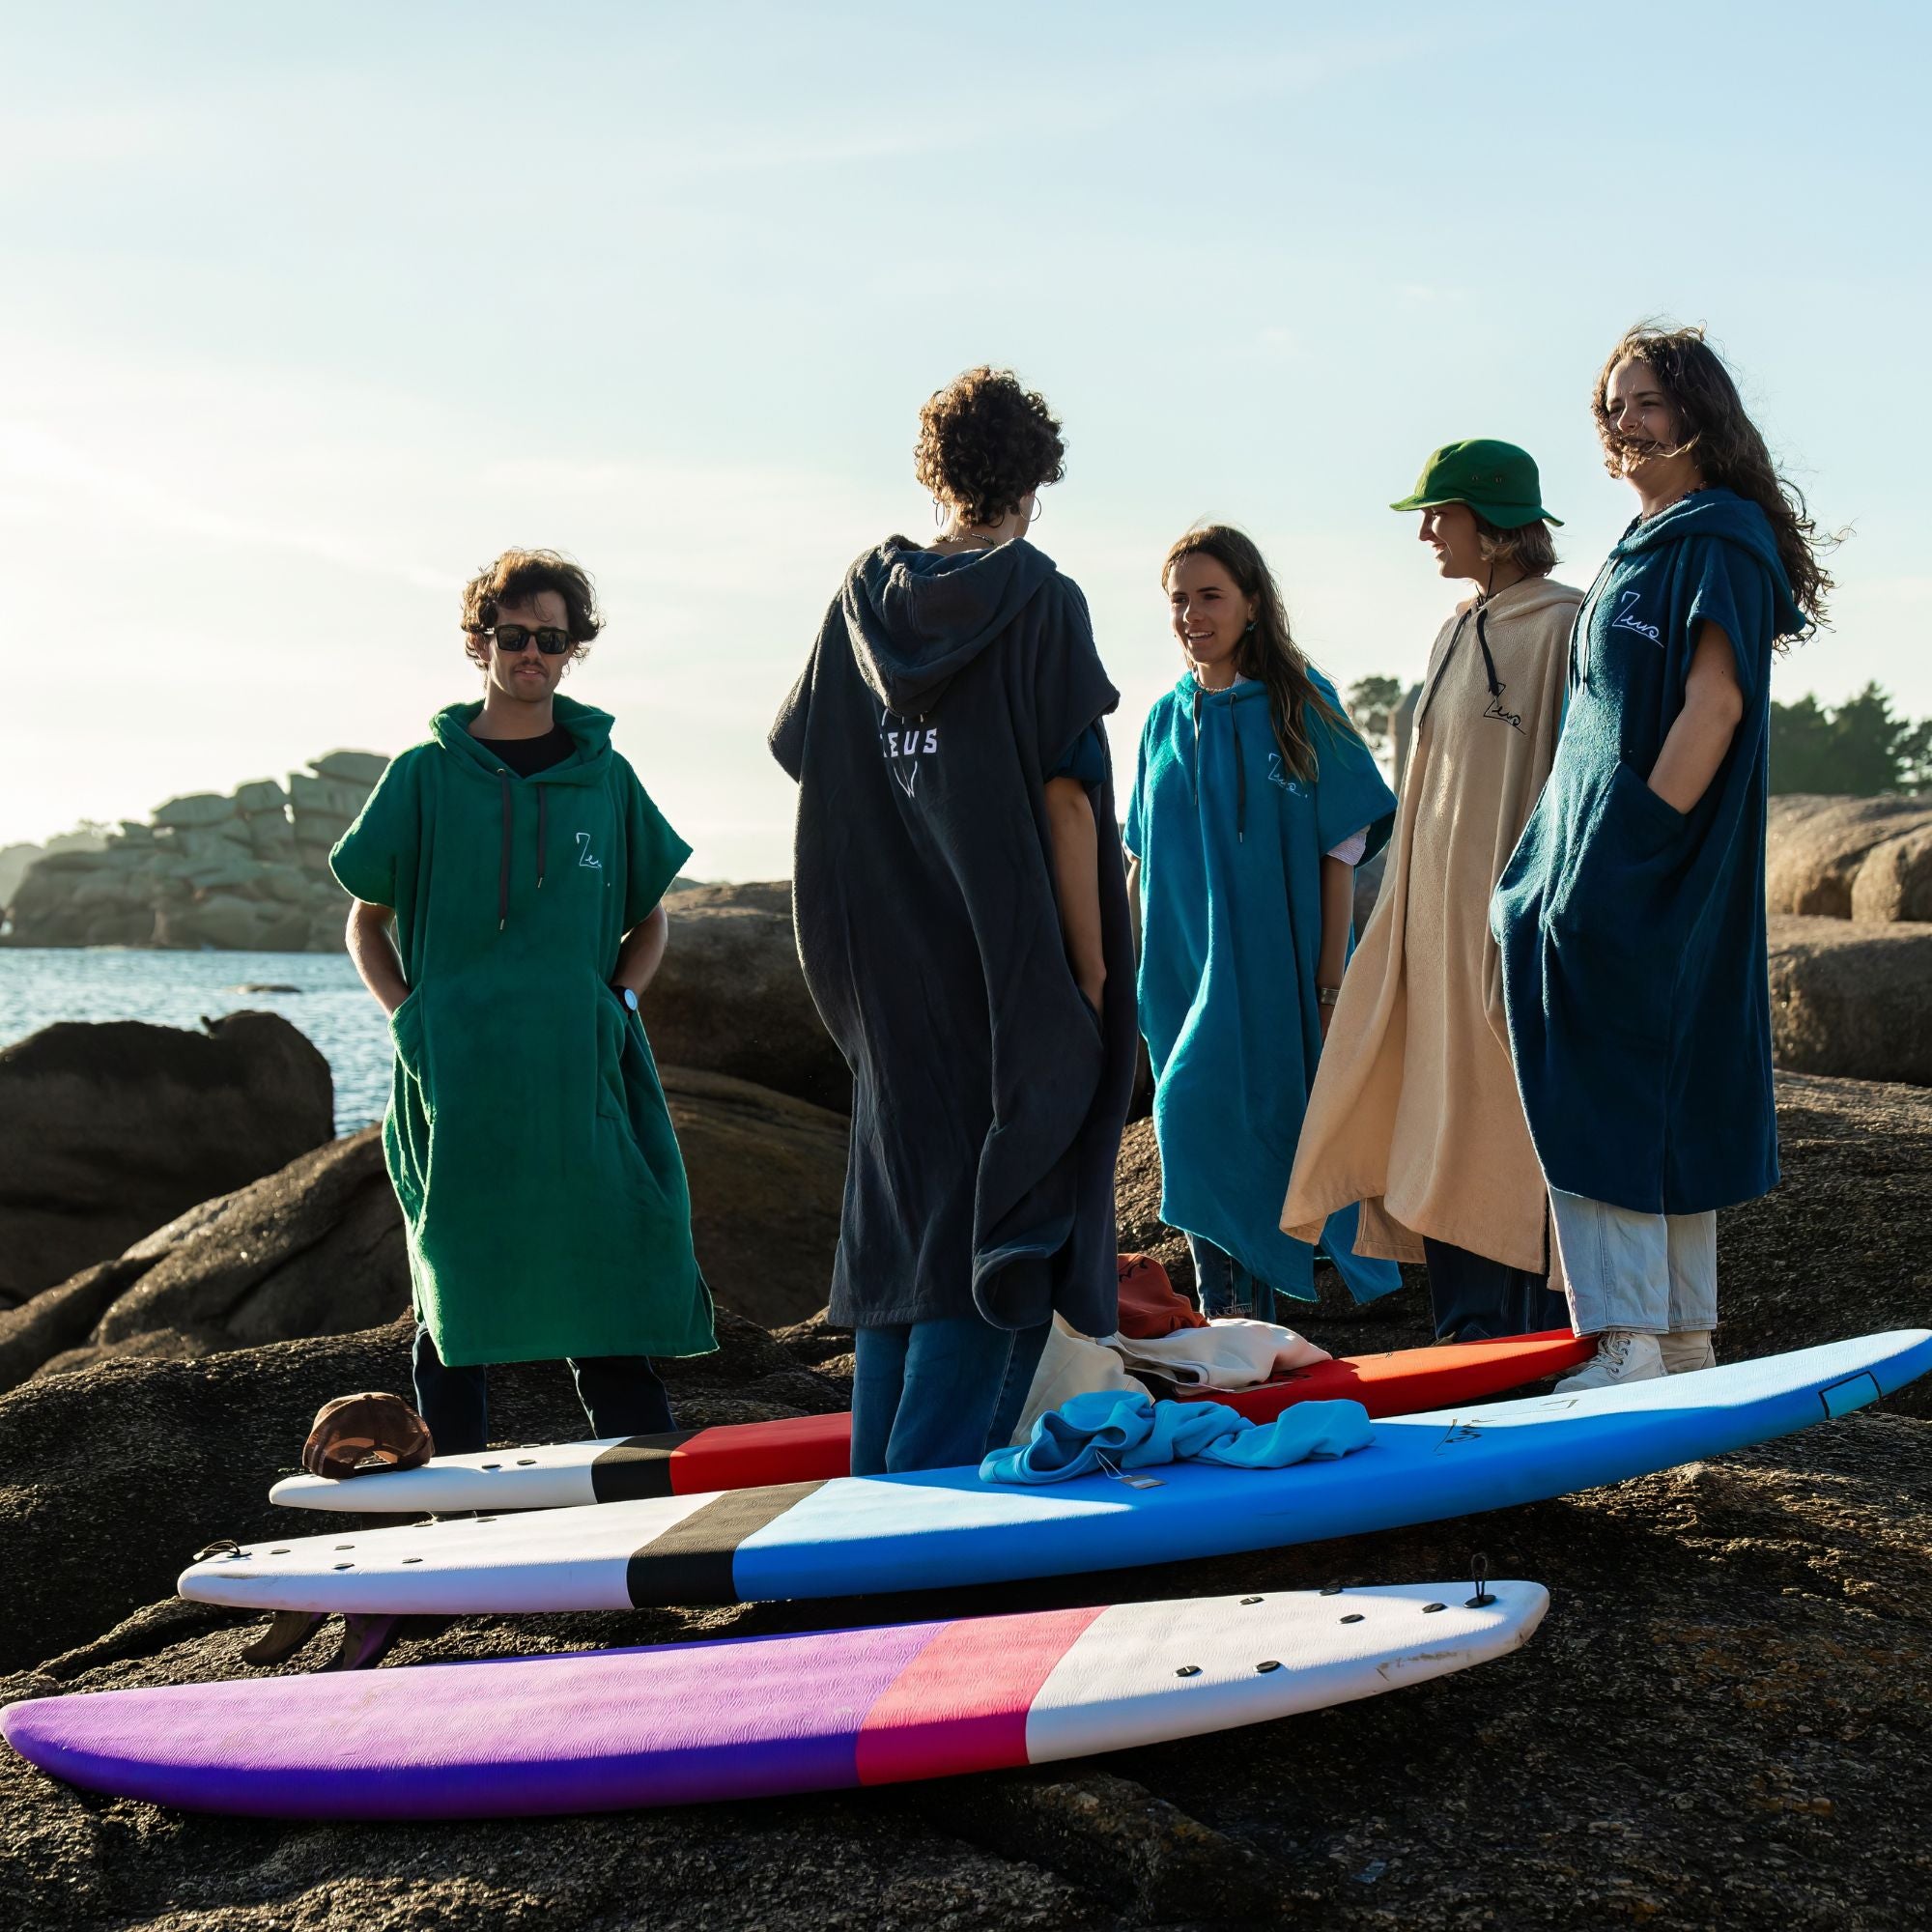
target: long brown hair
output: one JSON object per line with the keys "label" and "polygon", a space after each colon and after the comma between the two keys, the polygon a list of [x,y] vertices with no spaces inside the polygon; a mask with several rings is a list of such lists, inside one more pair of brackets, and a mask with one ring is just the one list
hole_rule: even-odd
{"label": "long brown hair", "polygon": [[1609,472],[1622,478],[1634,453],[1606,411],[1605,396],[1614,369],[1628,358],[1646,362],[1679,420],[1681,439],[1673,452],[1692,455],[1706,479],[1756,503],[1770,521],[1781,565],[1797,604],[1807,618],[1807,632],[1826,622],[1826,603],[1834,585],[1819,555],[1839,539],[1819,530],[1798,487],[1776,469],[1761,433],[1749,419],[1734,381],[1699,327],[1672,328],[1648,321],[1628,328],[1600,371],[1593,393],[1593,411]]}
{"label": "long brown hair", "polygon": [[1312,679],[1309,661],[1293,639],[1280,590],[1257,545],[1239,529],[1219,524],[1196,526],[1173,545],[1163,563],[1161,577],[1164,587],[1177,564],[1188,555],[1205,554],[1220,563],[1244,596],[1255,600],[1254,621],[1236,647],[1235,666],[1237,673],[1265,685],[1273,732],[1287,768],[1305,782],[1319,776],[1319,761],[1309,724],[1311,715],[1334,727],[1353,731],[1347,718],[1325,698]]}

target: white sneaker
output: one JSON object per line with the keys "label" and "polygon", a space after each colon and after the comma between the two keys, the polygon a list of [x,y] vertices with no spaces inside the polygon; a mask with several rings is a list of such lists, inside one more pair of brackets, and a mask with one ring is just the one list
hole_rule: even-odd
{"label": "white sneaker", "polygon": [[1665,1373],[1673,1375],[1696,1372],[1717,1366],[1712,1332],[1705,1330],[1673,1333],[1658,1338],[1662,1361]]}
{"label": "white sneaker", "polygon": [[1657,1337],[1646,1333],[1611,1329],[1600,1335],[1597,1355],[1580,1370],[1556,1383],[1556,1393],[1568,1393],[1623,1385],[1662,1377],[1666,1372]]}

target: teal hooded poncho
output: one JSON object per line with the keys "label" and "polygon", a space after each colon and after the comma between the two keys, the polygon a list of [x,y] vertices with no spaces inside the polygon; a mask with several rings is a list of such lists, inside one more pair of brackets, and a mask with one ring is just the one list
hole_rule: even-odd
{"label": "teal hooded poncho", "polygon": [[612,722],[606,712],[557,696],[553,713],[577,743],[573,757],[524,780],[468,730],[481,704],[454,704],[433,720],[433,739],[397,756],[330,857],[337,880],[359,900],[391,907],[410,994],[391,1019],[395,1062],[383,1143],[405,1219],[415,1310],[448,1365],[610,1355],[689,1356],[715,1349],[710,1298],[693,1254],[686,1176],[643,1027],[610,987],[623,934],[650,914],[689,853],[609,740]]}
{"label": "teal hooded poncho", "polygon": [[[1730,1206],[1769,1192],[1778,1178],[1771,1049],[1765,900],[1765,843],[1770,667],[1775,639],[1804,629],[1764,511],[1729,490],[1713,486],[1625,530],[1578,614],[1573,633],[1566,721],[1551,774],[1492,900],[1512,1053],[1533,1144],[1551,1185],[1643,1213],[1689,1214]],[[1709,620],[1730,638],[1745,711],[1705,795],[1684,815],[1646,782],[1679,712],[1699,630]]]}
{"label": "teal hooded poncho", "polygon": [[[1143,926],[1138,1006],[1156,1086],[1152,1109],[1163,1172],[1162,1220],[1214,1244],[1277,1292],[1314,1300],[1312,1245],[1282,1233],[1278,1223],[1322,1042],[1314,977],[1321,944],[1321,857],[1364,828],[1369,858],[1387,842],[1396,801],[1356,731],[1308,713],[1318,776],[1304,781],[1288,770],[1273,732],[1265,686],[1245,680],[1223,692],[1203,692],[1190,673],[1154,703],[1144,728],[1124,840],[1139,860]],[[1322,1243],[1357,1300],[1369,1300],[1401,1285],[1395,1263],[1354,1256],[1357,1207],[1331,1215]],[[1312,670],[1313,682],[1339,718],[1345,715],[1331,684]]]}

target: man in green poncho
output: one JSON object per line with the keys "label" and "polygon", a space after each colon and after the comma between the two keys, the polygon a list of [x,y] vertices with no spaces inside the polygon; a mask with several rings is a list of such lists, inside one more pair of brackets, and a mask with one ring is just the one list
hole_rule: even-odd
{"label": "man in green poncho", "polygon": [[512,550],[468,584],[462,609],[469,654],[485,675],[484,698],[440,712],[430,740],[399,754],[330,858],[337,879],[354,896],[347,944],[363,980],[390,1017],[395,1061],[384,1152],[406,1222],[417,1331],[412,1363],[417,1404],[442,1454],[487,1447],[487,1363],[568,1357],[595,1437],[668,1431],[671,1410],[648,1356],[690,1356],[715,1349],[710,1297],[693,1255],[687,1180],[638,1006],[663,956],[668,925],[661,897],[689,853],[610,742],[611,716],[555,695],[558,681],[602,627],[588,576],[556,553]]}

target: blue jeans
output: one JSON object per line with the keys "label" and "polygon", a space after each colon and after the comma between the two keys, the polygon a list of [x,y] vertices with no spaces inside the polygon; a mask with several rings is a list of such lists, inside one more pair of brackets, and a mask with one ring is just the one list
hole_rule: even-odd
{"label": "blue jeans", "polygon": [[1200,1313],[1209,1318],[1243,1317],[1271,1322],[1274,1319],[1274,1294],[1270,1287],[1250,1273],[1240,1263],[1203,1237],[1189,1233],[1187,1239],[1195,1269]]}
{"label": "blue jeans", "polygon": [[[675,1427],[667,1393],[648,1358],[613,1356],[569,1360],[579,1396],[588,1417],[591,1439],[663,1434]],[[483,1365],[449,1367],[442,1362],[427,1326],[418,1324],[412,1350],[412,1370],[417,1408],[429,1428],[438,1455],[479,1452],[488,1447],[487,1369]]]}
{"label": "blue jeans", "polygon": [[1423,1237],[1435,1336],[1440,1341],[1476,1342],[1541,1332],[1569,1326],[1570,1307],[1562,1294],[1549,1291],[1546,1275],[1518,1268],[1428,1236]]}
{"label": "blue jeans", "polygon": [[1008,1442],[1022,1411],[1049,1332],[1050,1322],[1017,1331],[995,1327],[976,1315],[856,1329],[851,1469],[855,1476],[977,1465],[989,1449]]}

